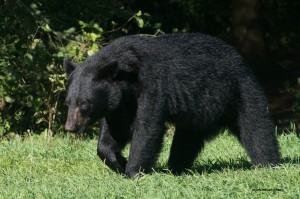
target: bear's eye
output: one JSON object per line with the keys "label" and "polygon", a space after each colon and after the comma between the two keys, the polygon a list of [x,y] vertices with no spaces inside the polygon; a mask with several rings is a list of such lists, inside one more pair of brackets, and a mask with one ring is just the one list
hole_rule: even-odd
{"label": "bear's eye", "polygon": [[87,107],[87,102],[81,102],[80,107],[83,108],[83,109]]}

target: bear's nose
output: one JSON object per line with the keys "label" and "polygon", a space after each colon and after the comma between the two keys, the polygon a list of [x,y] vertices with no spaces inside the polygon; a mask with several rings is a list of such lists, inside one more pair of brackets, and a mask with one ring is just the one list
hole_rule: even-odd
{"label": "bear's nose", "polygon": [[66,132],[67,131],[74,132],[76,129],[77,128],[73,125],[66,124],[65,127]]}

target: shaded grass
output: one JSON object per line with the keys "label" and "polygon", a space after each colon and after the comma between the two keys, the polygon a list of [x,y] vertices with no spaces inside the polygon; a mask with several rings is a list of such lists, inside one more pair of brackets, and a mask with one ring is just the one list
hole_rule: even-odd
{"label": "shaded grass", "polygon": [[[170,150],[171,138],[167,137],[155,171],[152,175],[146,175],[134,180],[128,179],[111,171],[100,161],[96,154],[97,140],[76,140],[69,137],[55,137],[49,142],[41,137],[30,137],[24,140],[4,141],[0,143],[0,198],[300,198],[300,140],[295,133],[279,136],[283,164],[274,168],[252,168],[245,152],[236,139],[225,133],[213,141],[207,144],[195,163],[190,172],[181,176],[175,176],[169,173],[166,165]],[[128,156],[128,146],[123,155]]]}

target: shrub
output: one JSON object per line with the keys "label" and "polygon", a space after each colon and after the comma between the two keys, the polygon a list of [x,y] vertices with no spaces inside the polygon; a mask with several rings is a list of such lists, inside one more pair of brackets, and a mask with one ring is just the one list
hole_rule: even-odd
{"label": "shrub", "polygon": [[[143,13],[139,12],[135,13],[131,10],[125,8],[119,1],[115,0],[91,1],[88,5],[83,1],[74,1],[68,0],[63,3],[57,0],[49,1],[44,0],[34,1],[5,1],[0,7],[0,51],[0,137],[10,132],[21,134],[27,132],[39,133],[46,130],[50,133],[61,129],[64,123],[66,112],[66,107],[64,106],[65,76],[62,67],[62,61],[64,57],[68,57],[74,61],[79,62],[100,49],[108,40],[116,36],[137,30],[143,27]],[[105,30],[113,30],[106,33]]]}

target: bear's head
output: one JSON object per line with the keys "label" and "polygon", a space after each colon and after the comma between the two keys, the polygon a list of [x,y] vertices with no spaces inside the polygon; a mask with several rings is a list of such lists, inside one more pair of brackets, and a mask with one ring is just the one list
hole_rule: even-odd
{"label": "bear's head", "polygon": [[112,60],[101,63],[103,61],[87,61],[77,66],[66,59],[64,61],[64,68],[67,75],[67,90],[66,103],[68,107],[68,114],[67,121],[65,125],[65,130],[73,132],[82,132],[88,125],[101,118],[118,108],[120,104],[124,101],[129,92],[131,82],[134,81],[135,77],[132,72],[120,69],[121,64],[116,60]]}

